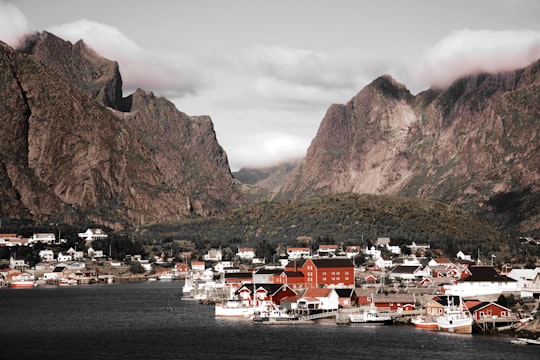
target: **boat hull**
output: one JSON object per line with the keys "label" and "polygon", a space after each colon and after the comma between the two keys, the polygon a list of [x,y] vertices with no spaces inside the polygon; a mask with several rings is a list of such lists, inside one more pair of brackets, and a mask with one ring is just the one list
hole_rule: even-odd
{"label": "boat hull", "polygon": [[215,305],[215,317],[219,317],[242,318],[250,318],[254,316],[256,312],[261,312],[267,309],[264,307],[242,306],[235,306],[237,305],[229,306],[226,304],[221,304],[219,303]]}
{"label": "boat hull", "polygon": [[466,318],[464,319],[455,319],[447,321],[441,320],[443,321],[438,321],[438,327],[440,331],[454,333],[461,333],[472,334],[472,322],[473,322],[471,318]]}
{"label": "boat hull", "polygon": [[417,317],[419,318],[414,318],[410,321],[416,328],[430,330],[438,330],[439,328],[438,324],[435,318]]}
{"label": "boat hull", "polygon": [[35,286],[35,285],[34,281],[15,281],[11,283],[11,287],[14,288],[31,288]]}

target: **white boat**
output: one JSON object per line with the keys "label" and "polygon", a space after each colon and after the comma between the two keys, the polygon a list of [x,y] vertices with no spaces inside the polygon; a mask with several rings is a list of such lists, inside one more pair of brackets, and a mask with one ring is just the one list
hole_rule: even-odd
{"label": "white boat", "polygon": [[14,288],[31,288],[35,286],[35,282],[31,280],[19,280],[17,281],[12,281],[11,283],[11,287]]}
{"label": "white boat", "polygon": [[62,278],[58,280],[58,285],[61,286],[71,286],[78,285],[78,281],[74,279],[72,279]]}
{"label": "white boat", "polygon": [[456,333],[463,333],[472,334],[472,329],[473,319],[470,313],[463,305],[463,304],[460,298],[460,304],[456,306],[452,304],[447,305],[444,309],[444,314],[437,318],[437,324],[440,331]]}
{"label": "white boat", "polygon": [[393,323],[392,317],[385,315],[380,315],[375,309],[371,309],[367,311],[362,311],[358,313],[353,313],[349,315],[350,322],[353,323],[367,324],[378,325],[389,325]]}
{"label": "white boat", "polygon": [[433,316],[421,315],[411,318],[411,322],[416,328],[432,330],[438,330],[438,327],[437,318]]}
{"label": "white boat", "polygon": [[163,274],[159,276],[158,279],[162,281],[169,281],[173,280],[173,275],[171,274]]}
{"label": "white boat", "polygon": [[257,312],[261,313],[269,309],[267,304],[251,305],[247,304],[242,300],[228,300],[223,303],[219,303],[215,304],[215,317],[242,317],[249,318],[254,316]]}

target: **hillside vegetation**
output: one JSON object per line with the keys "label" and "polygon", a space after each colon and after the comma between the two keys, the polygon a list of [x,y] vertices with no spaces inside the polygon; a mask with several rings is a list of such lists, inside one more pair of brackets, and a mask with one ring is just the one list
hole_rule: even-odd
{"label": "hillside vegetation", "polygon": [[479,251],[483,254],[499,253],[512,254],[513,242],[518,242],[502,235],[491,225],[464,211],[437,202],[403,197],[346,193],[342,194],[310,198],[296,201],[266,202],[246,207],[214,217],[165,223],[146,226],[140,229],[135,236],[144,242],[161,239],[192,241],[197,248],[226,247],[233,245],[266,246],[272,247],[297,245],[307,240],[306,246],[320,244],[367,245],[376,241],[378,237],[390,237],[393,245],[404,245],[413,242],[431,244],[431,249],[439,248],[454,256],[459,250],[475,254]]}

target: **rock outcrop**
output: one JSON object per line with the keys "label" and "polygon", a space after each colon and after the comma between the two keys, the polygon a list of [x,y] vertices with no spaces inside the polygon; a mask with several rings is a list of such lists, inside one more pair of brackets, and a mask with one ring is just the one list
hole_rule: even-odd
{"label": "rock outcrop", "polygon": [[172,103],[141,90],[126,98],[121,97],[121,80],[117,64],[100,57],[81,42],[73,45],[45,32],[33,38],[23,52],[18,52],[0,42],[0,93],[3,100],[0,110],[0,173],[2,181],[0,196],[6,205],[0,208],[0,217],[30,218],[36,221],[63,222],[92,221],[115,228],[209,214],[243,203],[244,199],[229,170],[226,155],[217,142],[211,121],[208,117],[190,117],[175,109]]}
{"label": "rock outcrop", "polygon": [[350,192],[377,194],[396,194],[436,200],[466,208],[495,219],[503,227],[507,225],[518,231],[540,230],[540,212],[536,205],[540,197],[540,131],[540,60],[524,69],[508,73],[492,75],[483,74],[459,80],[446,90],[430,89],[413,97],[404,86],[388,76],[382,76],[364,88],[345,105],[332,105],[328,110],[308,150],[307,155],[283,187],[277,198],[297,198],[311,195]]}

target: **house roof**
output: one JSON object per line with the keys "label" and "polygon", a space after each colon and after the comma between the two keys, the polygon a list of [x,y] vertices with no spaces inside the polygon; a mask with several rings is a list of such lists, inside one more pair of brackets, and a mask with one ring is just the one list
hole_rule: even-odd
{"label": "house roof", "polygon": [[288,277],[304,277],[304,274],[302,272],[296,271],[287,271],[283,272]]}
{"label": "house roof", "polygon": [[455,305],[459,305],[461,301],[460,296],[448,295],[439,295],[434,297],[431,301],[434,301],[443,306],[447,306],[452,304]]}
{"label": "house roof", "polygon": [[494,267],[490,266],[472,266],[468,268],[470,269],[471,275],[459,280],[459,282],[516,282],[516,280],[510,278],[504,275],[497,273]]}
{"label": "house roof", "polygon": [[286,267],[289,268],[295,268],[293,267],[299,268],[303,266],[305,264],[306,260],[307,259],[302,258],[289,261]]}
{"label": "house roof", "polygon": [[283,269],[260,269],[256,271],[255,274],[266,275],[278,275],[282,273],[283,271]]}
{"label": "house roof", "polygon": [[489,306],[495,306],[505,310],[509,312],[509,314],[512,310],[508,308],[494,302],[478,302],[478,304],[472,304],[468,302],[467,301],[466,305],[470,312],[473,312],[478,311]]}
{"label": "house roof", "polygon": [[355,293],[353,288],[336,288],[334,289],[340,298],[349,298]]}
{"label": "house roof", "polygon": [[348,258],[330,258],[326,259],[310,259],[317,268],[327,268],[348,267],[354,267],[354,265],[350,259]]}
{"label": "house roof", "polygon": [[391,271],[392,273],[397,274],[413,274],[422,266],[416,265],[399,265]]}
{"label": "house roof", "polygon": [[[264,289],[267,293],[269,296],[273,296],[277,293],[283,289],[290,289],[289,287],[283,284],[271,284],[266,283],[262,284],[246,284],[242,285],[239,289],[236,290],[235,294],[239,294],[243,289],[247,289],[251,292],[253,292],[254,287],[256,292],[260,290],[260,289]],[[292,289],[290,290],[294,292]]]}
{"label": "house roof", "polygon": [[443,256],[435,258],[432,259],[432,260],[439,264],[451,264],[452,262],[447,258]]}
{"label": "house roof", "polygon": [[375,303],[409,303],[414,304],[415,302],[415,298],[414,294],[386,294],[388,295],[382,294],[372,294],[372,301]]}
{"label": "house roof", "polygon": [[327,288],[309,288],[305,291],[304,296],[305,298],[308,297],[318,298],[323,297],[328,297],[333,289]]}
{"label": "house roof", "polygon": [[230,278],[252,278],[253,274],[249,272],[229,272],[224,274],[225,279]]}

